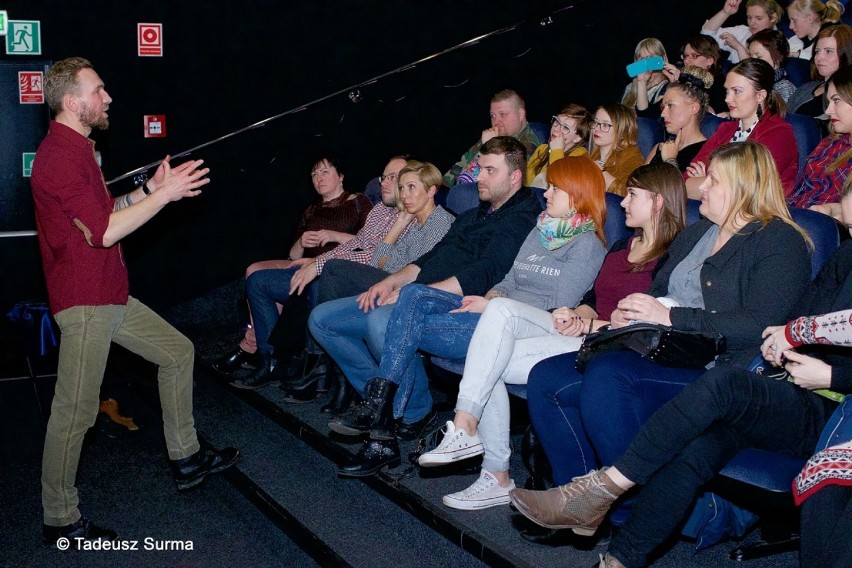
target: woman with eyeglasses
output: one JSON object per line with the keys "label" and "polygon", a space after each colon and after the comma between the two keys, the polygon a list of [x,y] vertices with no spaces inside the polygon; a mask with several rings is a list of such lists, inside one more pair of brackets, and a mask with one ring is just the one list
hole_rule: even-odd
{"label": "woman with eyeglasses", "polygon": [[677,81],[670,84],[663,98],[662,105],[662,117],[666,131],[672,138],[667,141],[655,145],[649,154],[646,163],[669,162],[683,172],[693,160],[706,140],[700,129],[700,124],[707,110],[709,97],[707,90],[714,80],[709,72],[696,66],[687,66],[679,73]]}
{"label": "woman with eyeglasses", "polygon": [[593,148],[590,158],[596,162],[603,172],[607,191],[621,195],[626,195],[626,182],[629,175],[638,167],[644,163],[644,157],[637,146],[638,130],[635,112],[623,104],[615,103],[600,106],[595,113],[593,121]]}
{"label": "woman with eyeglasses", "polygon": [[[721,72],[720,63],[721,56],[718,45],[713,38],[702,34],[697,34],[687,38],[681,51],[681,58],[684,67],[689,66],[699,67],[709,72],[714,80],[709,90],[709,111],[715,114],[726,110],[725,100],[724,77]],[[672,80],[678,79],[676,74]]]}
{"label": "woman with eyeglasses", "polygon": [[721,123],[713,136],[705,142],[695,159],[687,168],[684,174],[689,198],[701,199],[699,188],[707,176],[706,165],[711,154],[718,148],[730,142],[742,142],[748,140],[762,143],[768,148],[775,161],[786,194],[791,192],[798,173],[798,150],[792,126],[784,120],[785,105],[780,96],[772,90],[776,74],[771,65],[759,59],[748,58],[735,65],[726,77],[725,85],[727,94],[726,99],[730,117],[736,120]]}
{"label": "woman with eyeglasses", "polygon": [[549,142],[538,146],[531,156],[528,161],[525,183],[528,187],[548,188],[546,174],[548,165],[566,156],[579,156],[588,154],[587,146],[593,118],[590,112],[583,106],[572,103],[561,110],[556,116],[552,117],[550,136]]}

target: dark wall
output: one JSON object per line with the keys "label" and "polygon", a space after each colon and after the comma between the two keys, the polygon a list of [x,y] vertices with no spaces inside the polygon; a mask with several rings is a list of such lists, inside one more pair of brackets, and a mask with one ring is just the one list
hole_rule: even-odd
{"label": "dark wall", "polygon": [[[293,223],[313,195],[308,175],[312,155],[329,148],[346,158],[346,188],[361,191],[366,181],[380,172],[388,156],[406,152],[435,163],[443,171],[467,149],[487,124],[488,98],[498,88],[513,87],[526,98],[529,118],[544,122],[568,101],[590,106],[618,99],[628,79],[624,71],[638,39],[653,35],[661,38],[675,60],[683,37],[699,29],[703,20],[718,9],[719,1],[566,0],[529,2],[482,0],[283,2],[162,1],[122,2],[91,0],[81,3],[14,0],[3,4],[11,19],[41,19],[43,59],[54,60],[77,54],[91,59],[112,97],[110,131],[96,135],[107,181],[170,153],[177,153],[270,116],[308,104],[304,110],[197,152],[212,169],[212,182],[200,197],[173,204],[124,243],[133,294],[156,307],[174,304],[239,277],[249,262],[287,255]],[[33,293],[41,276],[35,245],[22,241],[3,245],[4,281],[0,309]],[[345,93],[314,105],[308,103],[476,37],[520,22],[514,29],[360,87],[361,102],[353,103]],[[136,22],[164,23],[164,58],[136,57]],[[167,139],[142,138],[143,114],[167,114]],[[116,195],[132,189],[128,180],[109,186]],[[553,23],[540,24],[549,15]]]}

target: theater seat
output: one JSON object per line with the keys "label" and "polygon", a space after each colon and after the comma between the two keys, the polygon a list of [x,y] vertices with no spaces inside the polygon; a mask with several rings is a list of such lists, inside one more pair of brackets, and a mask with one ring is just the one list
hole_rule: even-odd
{"label": "theater seat", "polygon": [[550,138],[550,126],[547,124],[539,122],[529,122],[530,129],[535,133],[541,143],[545,143],[549,142]]}
{"label": "theater seat", "polygon": [[803,172],[806,159],[821,141],[822,135],[818,124],[815,119],[809,116],[794,114],[787,114],[785,119],[793,128],[799,154],[798,169],[799,173]]}
{"label": "theater seat", "polygon": [[811,71],[811,61],[809,60],[798,58],[787,58],[783,66],[789,80],[797,87],[798,87],[811,80],[810,69]]}
{"label": "theater seat", "polygon": [[469,209],[477,207],[479,203],[477,184],[473,181],[468,183],[461,183],[454,186],[450,189],[446,199],[446,208],[451,212],[458,215]]}
{"label": "theater seat", "polygon": [[665,133],[661,124],[658,120],[645,117],[637,117],[638,135],[638,140],[637,144],[643,156],[647,158],[654,146],[664,140]]}
{"label": "theater seat", "polygon": [[700,125],[700,130],[705,137],[709,139],[716,131],[719,125],[726,121],[728,119],[721,118],[708,112],[704,117]]}

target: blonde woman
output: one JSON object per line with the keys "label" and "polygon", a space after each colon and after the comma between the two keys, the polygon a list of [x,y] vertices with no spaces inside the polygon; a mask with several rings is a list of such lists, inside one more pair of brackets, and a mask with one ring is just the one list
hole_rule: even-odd
{"label": "blonde woman", "polygon": [[829,0],[825,3],[819,0],[794,0],[787,6],[787,12],[790,22],[789,28],[796,35],[789,39],[790,49],[790,56],[811,60],[817,34],[823,26],[833,24],[840,23],[841,17],[844,11],[844,5],[837,0]]}
{"label": "blonde woman", "polygon": [[[645,117],[645,110],[651,118],[659,117],[658,106],[669,80],[662,70],[658,71],[648,71],[637,75],[626,88],[622,100],[623,104],[634,109],[639,114]],[[665,63],[668,64],[668,58],[664,47],[659,39],[651,37],[641,40],[634,49],[634,62],[657,56],[662,57]]]}

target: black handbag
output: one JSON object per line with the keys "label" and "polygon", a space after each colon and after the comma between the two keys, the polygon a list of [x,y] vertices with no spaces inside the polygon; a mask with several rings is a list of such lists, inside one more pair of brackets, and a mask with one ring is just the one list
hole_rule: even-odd
{"label": "black handbag", "polygon": [[586,336],[579,350],[576,360],[576,369],[582,373],[590,360],[597,356],[608,352],[630,350],[635,352],[646,359],[665,366],[687,368],[703,368],[717,356],[725,351],[725,337],[717,333],[686,331],[680,331],[664,325],[649,323],[637,323],[616,329],[606,327]]}

